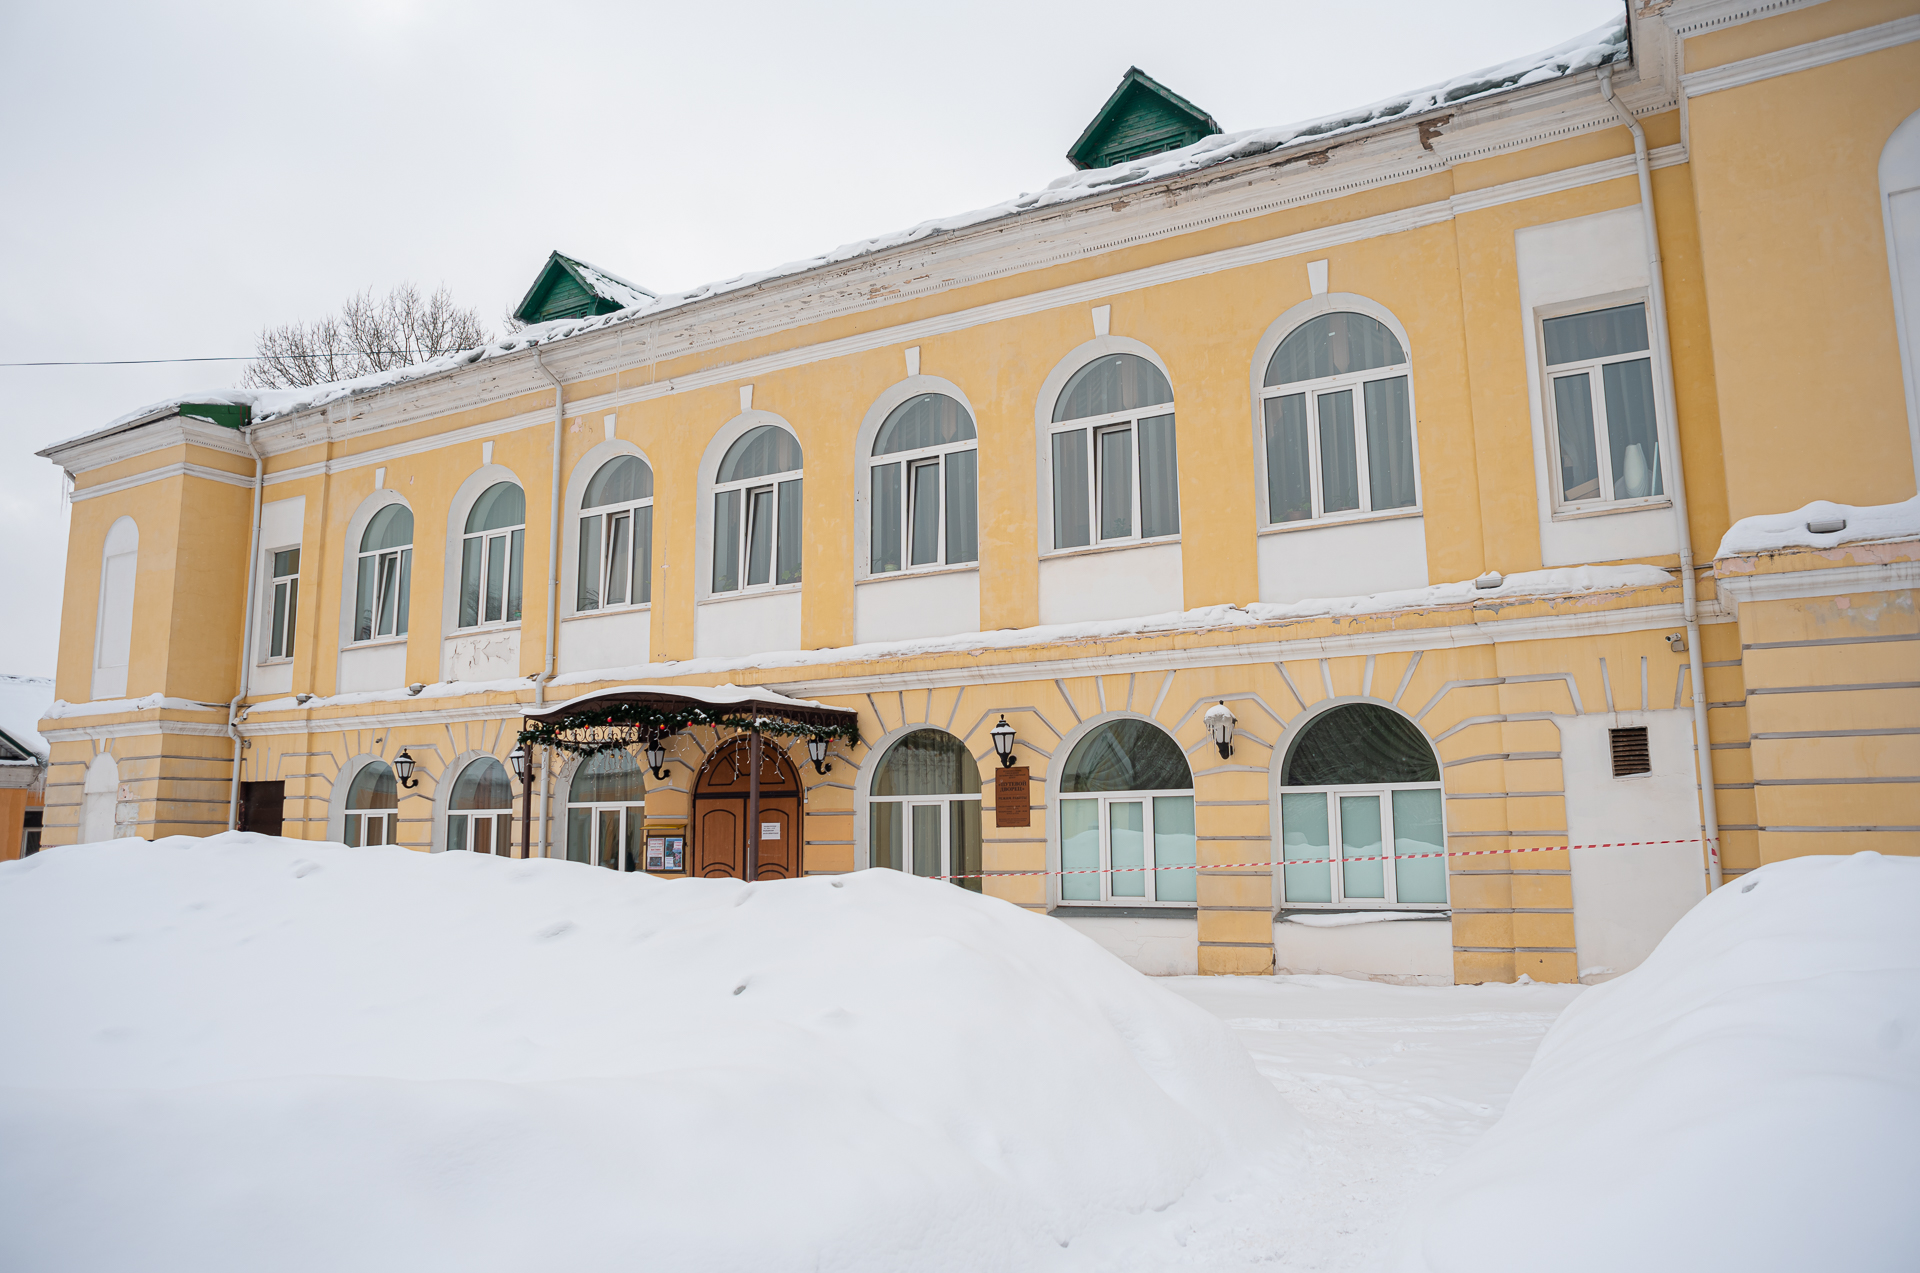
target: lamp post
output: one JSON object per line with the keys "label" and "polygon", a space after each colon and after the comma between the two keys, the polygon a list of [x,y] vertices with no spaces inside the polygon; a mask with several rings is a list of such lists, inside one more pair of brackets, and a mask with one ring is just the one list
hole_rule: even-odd
{"label": "lamp post", "polygon": [[529,755],[523,744],[517,744],[509,757],[515,777],[522,784],[523,794],[522,825],[522,858],[531,858],[530,821],[530,802],[531,786],[527,779]]}
{"label": "lamp post", "polygon": [[1014,747],[1016,731],[1008,722],[1003,712],[995,727],[990,731],[994,748],[1000,760],[1002,767],[1012,767],[1014,763]]}
{"label": "lamp post", "polygon": [[1230,758],[1233,753],[1232,741],[1236,719],[1230,710],[1221,701],[1213,708],[1208,710],[1203,717],[1203,722],[1211,734],[1222,759]]}
{"label": "lamp post", "polygon": [[826,739],[818,737],[809,737],[807,745],[807,750],[809,758],[818,775],[824,775],[832,770],[832,766],[825,763],[829,745]]}
{"label": "lamp post", "polygon": [[412,789],[419,783],[412,777],[417,763],[404,746],[392,763],[401,787]]}

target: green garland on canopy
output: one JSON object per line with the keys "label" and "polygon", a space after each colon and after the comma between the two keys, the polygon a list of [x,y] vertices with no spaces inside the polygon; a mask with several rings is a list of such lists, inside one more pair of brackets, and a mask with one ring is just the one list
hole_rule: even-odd
{"label": "green garland on canopy", "polygon": [[721,708],[696,707],[668,710],[641,703],[616,703],[522,728],[517,737],[521,747],[547,747],[586,757],[616,750],[642,750],[656,735],[678,733],[696,725],[747,732],[751,730],[777,737],[838,740],[850,747],[859,742],[857,725],[851,718],[843,725],[803,724],[776,716],[758,715]]}

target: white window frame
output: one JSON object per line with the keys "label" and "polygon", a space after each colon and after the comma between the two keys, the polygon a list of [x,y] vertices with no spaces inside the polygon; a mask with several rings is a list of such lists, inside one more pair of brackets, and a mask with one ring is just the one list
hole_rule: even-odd
{"label": "white window frame", "polygon": [[[1048,476],[1051,491],[1059,489],[1052,468],[1055,437],[1063,433],[1085,431],[1088,435],[1088,472],[1089,544],[1064,547],[1052,544],[1058,521],[1057,496],[1049,501],[1048,523],[1043,529],[1050,546],[1042,556],[1064,556],[1129,546],[1180,543],[1182,529],[1150,537],[1141,534],[1141,486],[1143,474],[1140,445],[1140,422],[1163,417],[1174,419],[1176,501],[1178,489],[1178,423],[1173,401],[1151,407],[1049,423],[1044,444],[1049,461]],[[1131,534],[1103,539],[1100,533],[1102,498],[1100,475],[1100,436],[1118,431],[1122,426],[1129,430],[1130,471],[1129,512]],[[1176,512],[1176,520],[1184,524],[1184,511]]]}
{"label": "white window frame", "polygon": [[[576,536],[584,536],[588,522],[597,522],[597,554],[599,575],[596,605],[582,608],[579,603],[579,582],[576,574],[572,613],[584,616],[651,609],[653,527],[651,514],[655,497],[649,496],[628,502],[598,506],[593,509],[580,511],[575,528]],[[629,595],[625,602],[611,603],[606,600],[611,580],[612,533],[617,520],[625,519],[629,529],[627,585],[631,594],[634,574],[641,557],[631,529],[640,522],[638,510],[645,508],[649,514],[649,533],[646,551],[648,599],[640,602]]]}
{"label": "white window frame", "polygon": [[[956,570],[978,568],[978,495],[979,473],[977,425],[975,437],[952,443],[879,455],[872,454],[869,445],[865,476],[868,505],[877,500],[876,469],[896,464],[901,465],[901,566],[894,569],[875,569],[873,562],[876,545],[872,542],[870,513],[862,578],[891,579]],[[948,562],[946,474],[947,456],[964,452],[975,452],[975,557],[965,562]],[[912,535],[915,492],[911,474],[916,465],[937,464],[936,483],[940,504],[936,517],[936,555],[933,563],[912,564]]]}
{"label": "white window frame", "polygon": [[[1663,489],[1673,481],[1667,454],[1671,430],[1662,402],[1659,382],[1663,372],[1648,292],[1643,288],[1538,307],[1534,312],[1533,337],[1538,357],[1551,508],[1556,518],[1580,517],[1601,513],[1670,507],[1670,492],[1622,499],[1605,496],[1578,501],[1564,498],[1555,380],[1572,375],[1587,374],[1601,492],[1613,490],[1610,428],[1600,370],[1605,365],[1643,360],[1649,361],[1653,384],[1652,400],[1655,425],[1655,449]],[[1548,320],[1634,305],[1644,307],[1648,338],[1647,349],[1563,364],[1549,364],[1545,337],[1545,324]]]}
{"label": "white window frame", "polygon": [[[734,492],[739,492],[739,522],[733,545],[737,574],[735,587],[723,590],[712,587],[711,562],[708,574],[708,595],[713,598],[726,598],[800,589],[804,577],[805,501],[804,468],[714,484],[709,493],[705,515],[714,518],[720,496]],[[798,493],[802,503],[800,518],[803,579],[784,583],[779,581],[781,487],[788,482],[801,483]],[[766,583],[754,584],[748,582],[750,545],[753,527],[752,511],[753,494],[768,491],[772,522],[769,539],[769,577]],[[716,556],[720,550],[716,524],[714,550]]]}
{"label": "white window frame", "polygon": [[[1394,853],[1393,791],[1432,790],[1441,793],[1441,853],[1446,853],[1445,794],[1441,781],[1409,783],[1374,783],[1328,786],[1281,786],[1275,815],[1281,832],[1275,843],[1276,890],[1285,910],[1344,910],[1371,909],[1428,912],[1442,912],[1450,909],[1451,873],[1446,869],[1447,857],[1440,858],[1442,877],[1450,899],[1439,902],[1400,902],[1397,898],[1397,857]],[[1329,856],[1337,860],[1325,863],[1331,884],[1331,901],[1294,901],[1286,896],[1285,826],[1284,797],[1320,795],[1327,801]],[[1378,797],[1381,805],[1383,898],[1346,898],[1344,886],[1340,797]]]}
{"label": "white window frame", "polygon": [[[456,576],[454,596],[456,632],[472,632],[487,629],[518,629],[521,618],[506,618],[516,555],[513,550],[515,535],[521,540],[522,614],[525,606],[524,546],[526,523],[511,526],[461,534],[455,562]],[[467,543],[481,541],[478,622],[471,625],[460,625],[459,603],[465,580],[464,570]],[[491,558],[490,542],[497,539],[505,541],[502,559],[505,577],[501,582],[502,618],[487,619],[486,606]],[[471,515],[472,506],[470,502],[461,519]],[[483,495],[495,484],[491,483],[479,493]]]}
{"label": "white window frame", "polygon": [[[1423,514],[1418,418],[1414,400],[1410,358],[1398,364],[1276,386],[1264,386],[1265,362],[1256,371],[1262,384],[1257,409],[1260,472],[1262,476],[1259,513],[1263,529],[1291,529]],[[1377,510],[1372,507],[1364,386],[1369,382],[1404,378],[1407,383],[1410,446],[1415,500],[1411,505]],[[1287,521],[1272,520],[1272,472],[1266,456],[1266,404],[1269,400],[1302,394],[1306,396],[1309,455],[1309,490],[1312,512],[1310,518]],[[1359,508],[1325,512],[1324,475],[1319,422],[1320,397],[1343,391],[1351,392],[1354,404],[1354,439]],[[1354,312],[1370,318],[1375,316],[1356,310],[1337,310],[1329,312]],[[1297,325],[1302,327],[1322,316],[1314,316]]]}
{"label": "white window frame", "polygon": [[[389,619],[397,629],[403,579],[410,585],[413,545],[361,552],[355,555],[353,581],[353,609],[349,617],[351,646],[358,647],[404,642],[409,634],[405,628],[382,633]],[[358,591],[362,562],[374,558],[374,610],[371,635],[363,639],[357,637],[359,602]],[[383,610],[382,600],[387,580],[392,584],[392,613]]]}
{"label": "white window frame", "polygon": [[[570,798],[565,807],[566,840],[563,850],[572,861],[572,813],[582,810],[588,811],[589,844],[585,864],[626,872],[641,872],[645,870],[645,795],[640,800],[589,802],[575,802]],[[602,832],[603,815],[615,811],[620,817],[620,842],[615,852],[617,862],[608,862],[601,859],[605,856]],[[640,822],[640,860],[634,860],[628,852],[627,822],[636,819]]]}
{"label": "white window frame", "polygon": [[[1196,866],[1160,868],[1154,864],[1156,835],[1153,817],[1155,797],[1195,798],[1194,788],[1075,793],[1061,792],[1054,799],[1060,810],[1054,818],[1054,830],[1059,842],[1063,871],[1066,851],[1065,806],[1070,801],[1098,801],[1099,873],[1095,876],[1099,886],[1099,899],[1067,899],[1063,875],[1055,907],[1145,907],[1192,910],[1198,905],[1195,899],[1158,900],[1159,870],[1193,870],[1198,881],[1197,851],[1198,841],[1196,824]],[[1111,805],[1117,803],[1144,803],[1144,870],[1126,872],[1147,877],[1142,895],[1115,895],[1111,833]]]}
{"label": "white window frame", "polygon": [[[297,556],[302,545],[296,543],[267,549],[263,555],[262,570],[266,577],[266,586],[263,591],[264,612],[261,616],[262,628],[258,665],[290,663],[294,657],[295,637],[294,626],[297,621],[300,569]],[[296,553],[296,561],[291,574],[283,575],[275,573],[278,555],[287,552]],[[285,639],[277,649],[274,644],[274,632],[278,624]]]}
{"label": "white window frame", "polygon": [[[398,808],[382,810],[346,810],[343,815],[342,841],[350,847],[371,847],[396,844]],[[379,823],[383,825],[382,838],[376,842],[368,839],[367,828],[374,823]]]}
{"label": "white window frame", "polygon": [[[941,809],[939,861],[936,874],[945,878],[953,874],[952,815],[950,804],[969,802],[981,807],[984,815],[981,792],[891,796],[868,796],[866,814],[869,861],[873,851],[872,806],[901,804],[904,842],[901,872],[913,876],[911,807],[916,806],[937,806]],[[985,845],[984,824],[982,824],[982,850]],[[949,879],[949,883],[966,883]]]}

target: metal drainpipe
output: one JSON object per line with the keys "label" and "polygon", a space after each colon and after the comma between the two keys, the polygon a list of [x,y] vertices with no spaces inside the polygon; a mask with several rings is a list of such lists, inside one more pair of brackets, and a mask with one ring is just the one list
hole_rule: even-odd
{"label": "metal drainpipe", "polygon": [[[564,388],[561,381],[543,364],[539,348],[535,345],[533,352],[536,367],[555,387],[554,418],[550,462],[551,473],[549,523],[548,594],[546,610],[546,642],[544,667],[536,686],[536,704],[546,703],[546,684],[555,676],[557,661],[557,615],[559,595],[559,567],[560,539],[559,530],[560,474],[564,409]],[[550,792],[550,757],[543,756],[541,767],[541,824],[540,845],[542,857],[549,856]]]}
{"label": "metal drainpipe", "polygon": [[261,528],[263,460],[253,443],[250,424],[239,431],[255,463],[251,525],[247,557],[247,583],[243,625],[242,662],[240,672],[239,692],[229,703],[228,732],[234,748],[230,790],[228,831],[236,830],[243,751],[237,716],[242,701],[249,695],[251,656],[254,632],[254,611],[258,573],[256,557]]}
{"label": "metal drainpipe", "polygon": [[1679,432],[1673,367],[1648,149],[1643,128],[1613,95],[1611,66],[1601,67],[1598,78],[1602,96],[1630,132],[1633,141],[1645,240],[1647,245],[1653,342],[1661,369],[1659,390],[1671,435],[1671,501],[1680,548],[1684,614],[1692,691],[1697,770],[1701,795],[1702,829],[1708,852],[1709,889],[1717,889],[1722,883],[1721,851],[1697,603],[1697,587]]}

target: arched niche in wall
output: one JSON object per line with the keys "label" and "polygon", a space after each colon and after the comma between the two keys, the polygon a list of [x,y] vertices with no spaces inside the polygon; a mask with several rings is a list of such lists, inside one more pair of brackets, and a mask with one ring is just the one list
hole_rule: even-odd
{"label": "arched niche in wall", "polygon": [[91,697],[96,700],[124,697],[127,693],[135,603],[139,533],[133,518],[121,515],[109,528],[102,550],[91,688]]}
{"label": "arched niche in wall", "polygon": [[1920,111],[1908,116],[1894,131],[1883,150],[1878,171],[1893,294],[1896,328],[1904,382],[1910,447],[1916,474],[1916,485],[1920,488]]}

